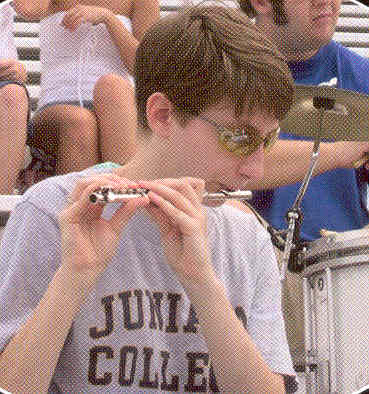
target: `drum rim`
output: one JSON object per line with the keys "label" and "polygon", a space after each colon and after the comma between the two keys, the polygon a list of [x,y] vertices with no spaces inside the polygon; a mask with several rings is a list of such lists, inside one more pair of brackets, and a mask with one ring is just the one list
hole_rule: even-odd
{"label": "drum rim", "polygon": [[[300,257],[302,265],[306,267],[317,264],[323,262],[339,259],[369,254],[369,250],[368,239],[364,238],[359,238],[352,241],[350,246],[345,246],[342,242],[329,245],[329,247],[325,245],[321,245],[320,249],[315,250],[313,255],[311,248],[309,251],[309,249]],[[366,243],[361,243],[361,240],[366,241]]]}
{"label": "drum rim", "polygon": [[[347,257],[329,260],[309,265],[302,272],[302,276],[305,278],[310,278],[313,274],[325,271],[327,268],[334,269],[345,268],[365,264],[369,264],[369,249],[367,254],[358,255],[364,259],[360,260],[347,261]],[[351,256],[351,258],[359,256]]]}

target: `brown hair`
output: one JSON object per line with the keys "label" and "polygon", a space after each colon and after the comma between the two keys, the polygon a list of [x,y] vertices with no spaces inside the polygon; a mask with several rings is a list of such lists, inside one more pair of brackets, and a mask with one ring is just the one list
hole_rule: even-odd
{"label": "brown hair", "polygon": [[286,61],[273,44],[252,24],[244,13],[239,10],[221,6],[200,6],[190,7],[179,13],[162,18],[146,32],[137,50],[135,66],[136,100],[139,125],[144,128],[148,128],[146,114],[146,104],[149,97],[156,92],[161,92],[170,100],[178,114],[183,116],[184,120],[198,115],[209,106],[217,103],[225,97],[229,97],[235,104],[236,116],[240,116],[247,101],[249,110],[259,107],[268,111],[278,119],[282,119],[288,111],[293,101],[293,81]]}

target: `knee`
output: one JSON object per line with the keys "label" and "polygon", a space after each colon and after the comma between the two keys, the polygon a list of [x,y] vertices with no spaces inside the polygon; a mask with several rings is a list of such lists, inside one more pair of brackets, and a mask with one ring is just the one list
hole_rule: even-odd
{"label": "knee", "polygon": [[71,111],[68,111],[68,114],[59,122],[59,126],[63,131],[64,136],[69,135],[75,138],[80,138],[83,140],[89,139],[94,137],[96,133],[97,124],[95,116],[92,112],[86,109],[77,107]]}
{"label": "knee", "polygon": [[28,98],[24,87],[16,84],[9,84],[0,89],[0,105],[11,110],[17,109],[18,112],[21,109],[28,111]]}
{"label": "knee", "polygon": [[98,128],[96,119],[93,113],[82,108],[80,111],[75,112],[59,132],[59,136],[58,140],[59,144],[59,155],[66,157],[70,155],[75,156],[78,160],[82,160],[86,157],[93,157],[98,148]]}
{"label": "knee", "polygon": [[133,87],[131,83],[126,79],[116,74],[107,74],[99,78],[94,87],[94,98],[98,98],[107,94],[111,94],[116,91],[116,89],[122,90],[133,94]]}

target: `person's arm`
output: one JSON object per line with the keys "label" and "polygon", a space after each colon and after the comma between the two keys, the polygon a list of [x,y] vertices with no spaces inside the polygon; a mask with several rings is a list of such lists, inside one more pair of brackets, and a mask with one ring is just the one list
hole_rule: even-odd
{"label": "person's arm", "polygon": [[[106,175],[88,178],[77,185],[69,199],[69,203],[59,216],[62,249],[61,264],[51,281],[43,297],[26,321],[15,334],[0,355],[0,381],[3,388],[13,393],[47,393],[58,359],[74,317],[78,311],[81,304],[108,264],[115,251],[121,232],[131,216],[139,206],[149,202],[144,198],[132,200],[116,212],[112,219],[108,221],[101,218],[102,206],[90,204],[88,197],[92,191],[107,184],[117,188],[126,187],[134,187],[137,185],[112,175]],[[39,233],[43,232],[43,228],[38,228]],[[45,260],[45,264],[51,263]]]}
{"label": "person's arm", "polygon": [[132,22],[132,34],[127,31],[122,31],[122,27],[120,26],[111,19],[111,23],[106,24],[110,34],[120,52],[122,58],[130,73],[133,74],[136,50],[139,43],[142,39],[145,32],[160,18],[160,8],[158,0],[135,0],[133,3],[133,9],[131,18]]}
{"label": "person's arm", "polygon": [[[313,149],[313,142],[289,140],[279,140],[270,152],[265,155],[264,164],[264,177],[259,181],[252,181],[248,184],[248,188],[252,190],[269,189],[301,181],[304,177],[309,167]],[[341,142],[326,143],[322,142],[319,149],[319,159],[313,174],[316,175],[338,168],[352,168],[353,162],[361,158],[365,152],[369,151],[369,142],[353,142],[343,141]]]}
{"label": "person's arm", "polygon": [[91,274],[78,274],[72,269],[72,265],[79,262],[79,258],[71,256],[69,259],[64,256],[62,265],[54,277],[41,301],[25,324],[13,338],[0,356],[0,379],[2,387],[13,393],[47,393],[61,351],[75,315],[89,290],[95,283],[97,277]]}
{"label": "person's arm", "polygon": [[226,295],[223,284],[215,277],[208,276],[207,281],[195,280],[182,277],[181,281],[191,302],[194,306],[201,327],[201,331],[206,340],[210,356],[221,391],[228,392],[276,393],[284,393],[284,382],[281,375],[273,373],[262,357],[260,352],[236,315]]}
{"label": "person's arm", "polygon": [[10,80],[25,83],[27,78],[27,73],[25,67],[19,62],[15,60],[9,59],[5,60],[0,60],[0,80]]}
{"label": "person's arm", "polygon": [[182,180],[165,180],[158,182],[140,182],[140,186],[150,189],[148,196],[152,204],[146,208],[156,222],[160,230],[163,247],[169,264],[177,276],[196,311],[202,333],[206,342],[219,387],[222,392],[284,393],[284,385],[283,378],[278,374],[273,373],[266,363],[249,335],[236,315],[227,297],[224,286],[216,276],[211,263],[207,244],[206,225],[206,217],[201,203],[204,186],[202,181],[190,178]]}
{"label": "person's arm", "polygon": [[95,24],[104,23],[112,39],[119,51],[122,60],[130,73],[133,74],[135,55],[137,47],[145,32],[159,17],[159,4],[157,0],[141,0],[134,3],[132,14],[132,33],[128,30],[115,14],[110,10],[106,8],[79,5],[67,11],[66,15],[63,20],[63,25],[68,29],[73,31],[79,27],[82,22],[89,22]]}
{"label": "person's arm", "polygon": [[133,5],[132,18],[132,32],[135,38],[139,41],[141,41],[145,33],[160,17],[160,6],[158,0],[135,0]]}
{"label": "person's arm", "polygon": [[14,7],[17,13],[27,20],[39,20],[43,18],[49,14],[51,8],[54,4],[54,0],[13,0]]}
{"label": "person's arm", "polygon": [[119,51],[121,59],[122,59],[129,73],[133,74],[135,55],[136,51],[139,41],[124,25],[113,13],[107,13],[103,20],[110,35],[115,44]]}

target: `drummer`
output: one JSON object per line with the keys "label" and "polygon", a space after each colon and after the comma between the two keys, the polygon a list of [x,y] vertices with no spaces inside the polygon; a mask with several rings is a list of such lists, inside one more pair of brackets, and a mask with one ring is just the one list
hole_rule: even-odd
{"label": "drummer", "polygon": [[[251,17],[255,17],[256,23],[274,42],[289,62],[289,66],[296,83],[310,85],[328,84],[333,87],[369,94],[369,61],[332,40],[340,11],[341,0],[299,0],[239,0],[242,10]],[[366,208],[367,170],[364,166],[358,169],[353,169],[353,162],[362,157],[369,149],[369,142],[325,142],[320,145],[320,158],[315,171],[315,176],[311,181],[302,202],[303,220],[301,235],[303,240],[312,241],[320,237],[320,230],[346,231],[362,228],[369,223],[368,212]],[[282,133],[281,138],[265,160],[265,175],[262,183],[253,183],[253,187],[262,191],[254,193],[253,205],[275,229],[287,228],[285,216],[294,203],[300,184],[295,182],[302,180],[307,171],[311,157],[313,143],[306,138]],[[302,292],[298,292],[298,298],[289,298],[296,294],[296,286],[300,287],[289,274],[285,288],[284,302],[290,345],[295,364],[301,364],[303,351],[303,329]],[[290,295],[288,287],[292,287]],[[350,136],[351,129],[346,134]],[[368,116],[367,112],[361,115]]]}

